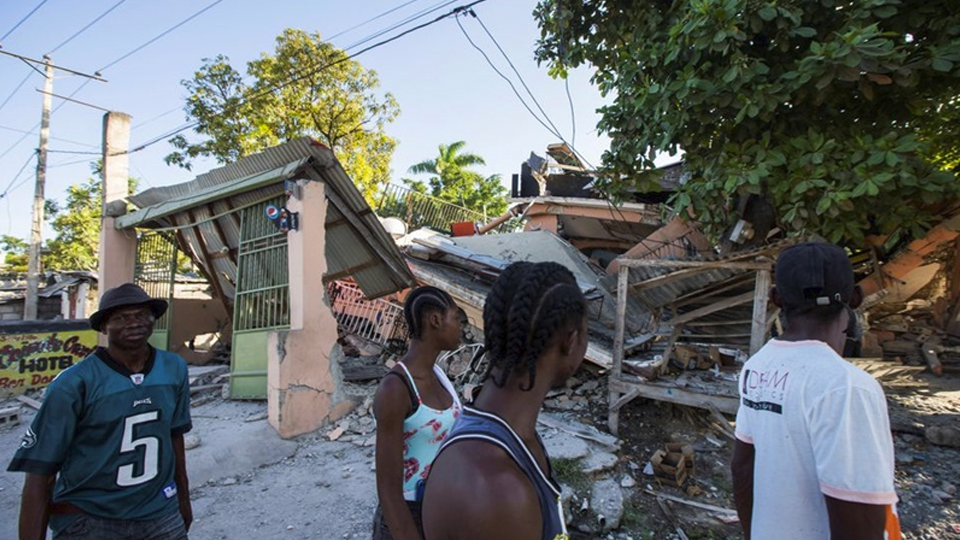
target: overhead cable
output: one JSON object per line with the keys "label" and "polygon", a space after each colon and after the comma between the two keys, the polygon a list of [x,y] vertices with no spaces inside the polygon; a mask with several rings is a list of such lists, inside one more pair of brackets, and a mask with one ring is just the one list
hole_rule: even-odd
{"label": "overhead cable", "polygon": [[42,0],[35,8],[28,13],[21,19],[8,31],[2,36],[0,36],[0,42],[4,41],[8,37],[27,20],[49,0]]}
{"label": "overhead cable", "polygon": [[120,0],[79,30],[62,42],[49,51],[46,55],[51,55],[61,48],[69,43],[76,38],[81,35],[114,10],[125,2],[127,0]]}

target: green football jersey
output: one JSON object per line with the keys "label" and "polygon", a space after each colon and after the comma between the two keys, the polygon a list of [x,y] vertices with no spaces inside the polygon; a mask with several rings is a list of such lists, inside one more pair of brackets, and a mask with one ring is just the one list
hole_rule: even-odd
{"label": "green football jersey", "polygon": [[[23,439],[7,470],[46,475],[57,474],[53,502],[66,502],[93,516],[118,520],[140,520],[157,518],[178,509],[174,479],[175,459],[171,436],[191,430],[189,385],[186,362],[176,354],[154,349],[143,372],[134,374],[110,358],[105,348],[98,348],[91,356],[61,373],[48,387],[43,404]],[[57,529],[57,519],[50,523]]]}

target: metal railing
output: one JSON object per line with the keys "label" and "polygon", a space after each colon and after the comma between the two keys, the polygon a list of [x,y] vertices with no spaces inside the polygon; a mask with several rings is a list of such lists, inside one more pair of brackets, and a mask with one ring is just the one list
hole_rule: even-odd
{"label": "metal railing", "polygon": [[417,192],[400,185],[390,184],[385,188],[380,200],[377,211],[379,217],[393,217],[403,220],[410,230],[426,227],[449,233],[451,228],[451,223],[471,221],[482,224],[487,218],[480,213],[437,198],[429,195]]}
{"label": "metal railing", "polygon": [[[140,286],[152,297],[172,301],[178,249],[175,241],[169,233],[149,231],[143,231],[138,234],[137,241],[137,250],[134,274],[134,281]],[[170,326],[170,309],[155,323],[155,330],[167,330]]]}
{"label": "metal railing", "polygon": [[352,334],[390,350],[405,349],[408,331],[404,318],[402,306],[380,299],[370,300],[366,299],[359,287],[352,283],[341,281],[335,281],[328,284],[327,291],[333,313],[343,334]]}

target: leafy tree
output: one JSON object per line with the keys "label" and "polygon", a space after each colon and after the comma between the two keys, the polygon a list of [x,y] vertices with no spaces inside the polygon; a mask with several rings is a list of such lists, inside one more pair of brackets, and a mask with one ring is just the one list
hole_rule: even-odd
{"label": "leafy tree", "polygon": [[954,0],[541,0],[534,12],[541,30],[537,60],[548,63],[553,76],[565,76],[567,69],[587,63],[595,67],[594,84],[613,101],[602,109],[598,129],[611,137],[611,146],[602,158],[608,174],[599,184],[619,196],[626,188],[654,186],[653,158],[659,153],[683,150],[692,177],[674,198],[675,210],[691,207],[700,221],[719,231],[736,219],[732,198],[756,194],[770,200],[787,231],[819,233],[832,240],[858,240],[870,232],[887,233],[907,225],[917,234],[932,216],[931,204],[957,196],[956,168],[960,143],[960,12]]}
{"label": "leafy tree", "polygon": [[166,157],[166,161],[189,169],[192,158],[209,155],[221,163],[227,163],[298,137],[311,136],[332,149],[348,173],[369,201],[389,179],[389,164],[397,142],[383,131],[399,114],[399,108],[392,94],[378,94],[379,80],[375,72],[348,58],[345,52],[322,40],[318,33],[310,34],[300,30],[286,29],[277,39],[273,54],[264,53],[257,59],[246,63],[246,78],[222,55],[206,60],[192,78],[181,82],[189,93],[185,109],[187,117],[197,122],[195,131],[205,138],[200,142],[191,142],[181,134],[169,140],[177,150]]}
{"label": "leafy tree", "polygon": [[4,273],[13,274],[25,274],[28,269],[28,252],[29,246],[27,242],[22,239],[8,235],[2,235],[0,238],[0,247],[4,252]]}
{"label": "leafy tree", "polygon": [[[47,208],[51,226],[56,236],[46,243],[47,252],[43,257],[43,269],[52,271],[63,270],[96,270],[98,266],[98,254],[100,235],[100,223],[102,212],[102,184],[99,178],[92,177],[83,182],[71,185],[67,190],[64,206],[48,201]],[[131,178],[131,184],[136,182]]]}
{"label": "leafy tree", "polygon": [[451,202],[486,215],[500,215],[506,208],[505,189],[501,182],[501,177],[498,173],[487,177],[468,169],[477,165],[485,165],[485,160],[479,155],[464,151],[466,144],[463,140],[448,144],[440,144],[438,148],[438,157],[423,161],[410,167],[407,171],[412,174],[427,174],[431,176],[426,183],[416,180],[406,179],[402,180],[412,189]]}

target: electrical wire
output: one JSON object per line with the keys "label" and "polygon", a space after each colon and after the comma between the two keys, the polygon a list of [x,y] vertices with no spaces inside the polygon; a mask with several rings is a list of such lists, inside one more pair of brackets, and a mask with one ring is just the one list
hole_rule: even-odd
{"label": "electrical wire", "polygon": [[488,36],[495,44],[515,73],[524,87],[530,95],[538,109],[544,116],[546,122],[534,113],[511,80],[497,68],[486,53],[473,40],[462,25],[457,21],[463,35],[474,48],[478,50],[493,70],[509,84],[514,93],[521,102],[526,110],[551,134],[567,145],[578,158],[591,169],[596,169],[576,148],[573,144],[566,140],[532,94],[518,71],[506,53],[473,10],[464,11],[475,18],[483,28]]}
{"label": "electrical wire", "polygon": [[507,62],[511,69],[517,77],[523,87],[534,103],[537,108],[554,130],[555,132],[560,133],[560,131],[551,120],[538,101],[528,86],[510,58],[499,43],[476,13],[472,9],[469,13],[479,24],[489,38],[494,44]]}
{"label": "electrical wire", "polygon": [[37,156],[38,152],[34,151],[23,164],[21,167],[8,184],[2,193],[0,193],[0,198],[6,197],[7,194],[13,189],[12,187],[17,180],[24,171],[29,163]]}
{"label": "electrical wire", "polygon": [[[135,54],[210,9],[225,0],[216,0],[201,9],[144,43],[97,70],[97,73],[104,71]],[[16,147],[25,140],[28,135],[25,134],[0,155],[0,160],[4,157]],[[92,79],[86,79],[82,84],[66,97],[72,98],[86,87],[90,83]],[[51,110],[51,116],[59,110],[67,101],[63,101]],[[36,130],[40,126],[39,122],[30,129],[30,131]]]}
{"label": "electrical wire", "polygon": [[42,0],[36,7],[27,14],[19,21],[8,31],[2,36],[0,36],[0,42],[4,41],[8,37],[37,11],[49,0]]}
{"label": "electrical wire", "polygon": [[574,146],[576,141],[576,117],[574,104],[569,85],[569,74],[568,72],[564,78],[564,86],[570,109],[571,123],[571,128],[572,132],[571,137],[571,146]]}
{"label": "electrical wire", "polygon": [[550,126],[540,118],[526,102],[512,81],[501,71],[495,65],[483,49],[478,46],[469,35],[460,22],[459,18],[457,18],[457,24],[464,36],[473,48],[479,52],[494,71],[505,81],[506,81],[523,106],[538,123],[542,126],[552,135],[559,138],[562,138],[558,131]]}
{"label": "electrical wire", "polygon": [[4,100],[0,105],[0,110],[2,110],[10,101],[14,96],[24,85],[28,81],[30,77],[33,73],[29,71],[24,78]]}
{"label": "electrical wire", "polygon": [[346,52],[378,38],[388,33],[439,10],[449,6],[460,0],[444,0],[439,3],[427,8],[404,19],[367,37],[344,48]]}
{"label": "electrical wire", "polygon": [[388,10],[351,27],[341,31],[334,35],[326,39],[329,43],[336,38],[362,27],[383,17],[399,10],[421,0],[409,0],[406,2]]}
{"label": "electrical wire", "polygon": [[225,0],[215,0],[215,1],[163,32],[139,46],[98,70],[101,72],[115,65],[143,49],[177,29],[202,14],[224,1]]}
{"label": "electrical wire", "polygon": [[47,55],[51,55],[64,46],[69,43],[77,37],[81,35],[114,10],[125,2],[127,0],[119,0],[119,1],[79,30],[48,52]]}
{"label": "electrical wire", "polygon": [[[408,29],[396,35],[368,46],[355,53],[344,56],[326,64],[317,67],[281,83],[270,87],[263,91],[238,101],[234,106],[244,104],[269,94],[312,76],[323,70],[355,58],[365,53],[397,40],[411,33],[432,25],[449,17],[458,15],[471,7],[483,3],[487,0],[476,0],[471,3],[454,9],[427,22]],[[171,131],[140,144],[125,153],[132,153],[140,151],[169,137],[196,126],[200,122],[194,121],[185,124]],[[227,109],[223,109],[220,113],[228,113]]]}
{"label": "electrical wire", "polygon": [[[58,137],[50,136],[49,139],[79,146],[96,149],[100,149],[100,146]],[[39,136],[39,133],[35,131],[28,131],[2,125],[0,125],[0,130],[4,130],[23,134]]]}

